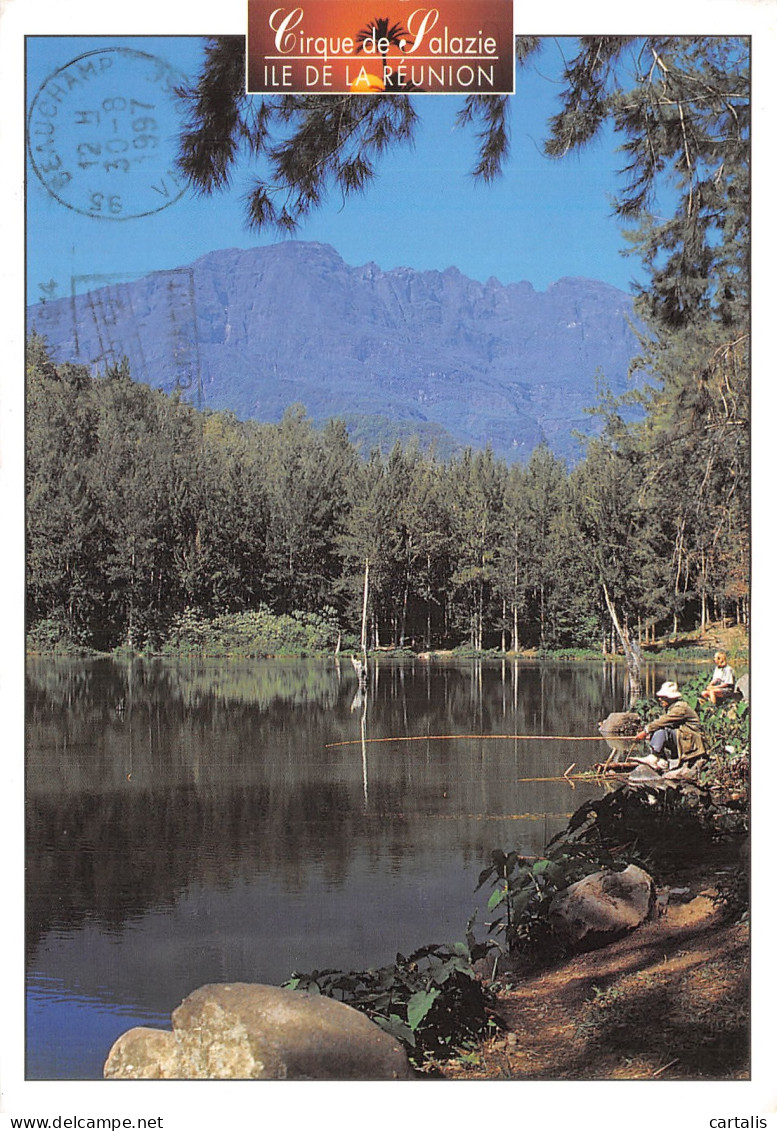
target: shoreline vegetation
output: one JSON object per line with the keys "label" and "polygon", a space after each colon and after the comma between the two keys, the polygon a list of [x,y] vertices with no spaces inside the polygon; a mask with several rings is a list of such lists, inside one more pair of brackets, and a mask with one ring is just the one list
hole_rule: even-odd
{"label": "shoreline vegetation", "polygon": [[[604,826],[596,846],[614,852],[610,867],[620,869],[615,840],[632,837],[627,859],[646,868],[655,880],[656,905],[652,916],[638,928],[604,946],[563,953],[541,932],[500,966],[473,962],[473,970],[489,999],[495,1022],[487,1032],[446,1060],[431,1063],[426,1070],[447,1079],[608,1080],[743,1080],[750,1075],[750,960],[749,740],[740,754],[727,760],[712,757],[694,780],[663,791],[647,782],[633,788],[620,783],[606,796],[594,822]],[[603,812],[611,802],[618,819],[607,830]],[[568,839],[576,821],[574,815],[561,839]]]}
{"label": "shoreline vegetation", "polygon": [[[40,656],[165,658],[170,659],[263,659],[348,657],[362,652],[356,636],[342,634],[325,615],[307,613],[275,614],[267,609],[209,618],[187,611],[177,618],[170,632],[156,645],[135,649],[123,644],[105,651],[72,640],[56,625],[46,621],[37,623],[27,634],[26,654]],[[435,661],[477,659],[557,661],[624,661],[623,651],[589,647],[534,647],[474,649],[468,642],[450,648],[427,648],[408,646],[388,646],[366,649],[369,659],[390,658]],[[737,670],[747,667],[748,636],[744,627],[724,623],[710,623],[704,629],[643,642],[639,646],[645,661],[674,660],[711,664],[714,650],[725,649]]]}
{"label": "shoreline vegetation", "polygon": [[[463,1080],[658,1080],[736,1080],[749,1078],[750,1019],[749,950],[749,744],[745,739],[735,756],[709,758],[691,781],[620,781],[597,802],[585,802],[538,858],[495,849],[477,887],[491,888],[486,915],[473,911],[463,941],[425,946],[379,970],[294,972],[284,987],[328,995],[366,1013],[375,1023],[402,1042],[418,1077]],[[619,872],[634,865],[648,873],[654,885],[655,904],[642,925],[586,947],[570,945],[556,933],[550,911],[555,898],[578,880],[598,872]]]}
{"label": "shoreline vegetation", "polygon": [[680,869],[667,877],[662,892],[675,891],[658,917],[607,947],[550,962],[535,969],[501,976],[492,989],[502,1026],[436,1069],[443,1078],[454,1080],[744,1080],[749,1078],[750,1019],[749,1014],[749,911],[733,914],[721,894],[721,876],[730,880],[742,866],[734,844],[727,855],[704,868]]}

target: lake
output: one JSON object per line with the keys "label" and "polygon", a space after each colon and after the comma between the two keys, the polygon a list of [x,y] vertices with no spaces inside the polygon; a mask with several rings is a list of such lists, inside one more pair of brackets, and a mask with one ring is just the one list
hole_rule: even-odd
{"label": "lake", "polygon": [[[385,964],[423,944],[459,941],[475,908],[484,921],[488,891],[474,889],[494,847],[537,854],[579,805],[602,790],[595,783],[563,780],[573,761],[581,771],[608,754],[604,741],[574,742],[570,738],[595,736],[597,721],[625,705],[624,667],[604,662],[460,661],[378,660],[363,694],[348,660],[181,661],[28,659],[26,696],[27,794],[26,855],[27,1075],[28,1079],[97,1079],[112,1042],[134,1024],[170,1028],[170,1013],[188,993],[207,982],[248,981],[278,984],[293,973],[325,968],[360,969]],[[648,689],[699,669],[670,663],[649,670]]]}

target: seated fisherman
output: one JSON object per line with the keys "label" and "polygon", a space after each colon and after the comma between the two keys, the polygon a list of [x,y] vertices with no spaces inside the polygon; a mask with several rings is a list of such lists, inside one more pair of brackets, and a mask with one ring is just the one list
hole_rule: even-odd
{"label": "seated fisherman", "polygon": [[652,755],[651,761],[670,763],[689,761],[706,754],[706,745],[699,717],[684,700],[675,682],[665,682],[655,695],[664,710],[662,715],[648,723],[635,737],[639,740],[649,738]]}
{"label": "seated fisherman", "polygon": [[720,651],[714,655],[715,668],[710,683],[700,697],[709,700],[714,707],[720,702],[733,696],[736,682],[734,673],[728,662],[726,652]]}

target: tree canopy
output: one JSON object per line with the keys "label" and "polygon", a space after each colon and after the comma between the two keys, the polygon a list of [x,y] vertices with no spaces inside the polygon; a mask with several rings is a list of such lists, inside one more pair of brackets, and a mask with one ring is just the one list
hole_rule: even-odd
{"label": "tree canopy", "polygon": [[[741,253],[749,234],[749,43],[742,37],[634,36],[583,36],[574,42],[574,54],[560,69],[559,111],[550,117],[544,152],[557,159],[588,144],[609,123],[620,141],[620,184],[613,207],[623,221],[633,224],[632,245],[648,271],[651,283],[641,291],[646,310],[667,325],[685,325],[707,311],[734,322],[748,302],[747,257]],[[257,173],[247,200],[247,221],[252,228],[291,232],[335,190],[344,197],[365,191],[377,173],[379,160],[389,147],[413,142],[421,102],[408,94],[248,96],[245,91],[245,38],[217,37],[208,42],[202,71],[195,85],[180,92],[188,113],[179,153],[179,166],[197,192],[209,193],[227,187],[239,162],[249,162]],[[458,121],[476,128],[478,150],[473,175],[488,182],[500,174],[509,155],[510,119],[521,107],[520,74],[544,49],[541,37],[520,37],[516,41],[517,95],[466,97]],[[653,210],[669,203],[673,214],[665,219]]]}

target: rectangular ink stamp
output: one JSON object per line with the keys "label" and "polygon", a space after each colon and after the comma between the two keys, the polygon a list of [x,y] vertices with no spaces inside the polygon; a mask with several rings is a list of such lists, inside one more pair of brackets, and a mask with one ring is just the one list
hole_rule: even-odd
{"label": "rectangular ink stamp", "polygon": [[[30,309],[29,326],[48,340],[57,343],[56,359],[82,363],[97,373],[127,357],[133,378],[168,392],[176,392],[185,400],[201,409],[203,400],[203,386],[196,314],[194,274],[190,266],[142,275],[124,273],[73,275],[70,281],[70,295],[66,298],[45,299]],[[57,293],[57,283],[51,281],[38,287],[41,292],[51,296]]]}

